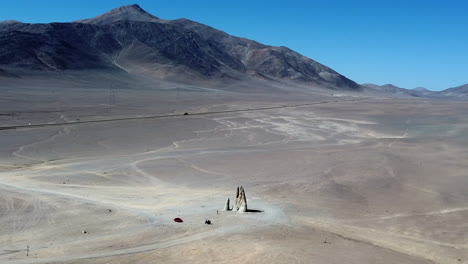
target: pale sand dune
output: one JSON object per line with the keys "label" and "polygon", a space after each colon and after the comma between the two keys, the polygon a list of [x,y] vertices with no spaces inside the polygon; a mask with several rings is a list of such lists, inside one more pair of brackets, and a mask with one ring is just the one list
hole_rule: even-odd
{"label": "pale sand dune", "polygon": [[[341,98],[317,105],[207,115],[91,123],[0,131],[0,263],[468,263],[467,189],[468,129],[467,104],[440,101],[364,99],[357,103]],[[240,214],[220,211],[227,196],[232,198],[237,185],[245,186],[249,207],[263,212]],[[239,95],[239,99],[214,103],[193,97],[190,108],[200,111],[209,111],[216,108],[239,109],[251,107],[256,103]],[[313,97],[297,97],[281,104],[291,105],[324,100]],[[145,114],[152,112],[151,103],[142,99],[142,105],[133,111]],[[272,97],[262,101],[262,106],[279,105],[281,99]],[[92,101],[86,119],[98,118]],[[48,121],[51,113],[33,116],[36,122]],[[58,116],[62,121],[75,119],[65,112]],[[184,223],[178,224],[171,220],[176,217],[184,218]],[[213,226],[203,225],[206,218],[213,220]],[[127,103],[138,101],[134,93]],[[26,245],[31,247],[30,256],[26,257]],[[22,122],[29,122],[28,116],[23,116]]]}

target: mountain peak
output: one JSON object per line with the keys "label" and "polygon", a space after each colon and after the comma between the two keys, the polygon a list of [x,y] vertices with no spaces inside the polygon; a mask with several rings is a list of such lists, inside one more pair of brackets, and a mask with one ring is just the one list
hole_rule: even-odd
{"label": "mountain peak", "polygon": [[133,4],[131,5],[121,6],[124,7],[134,8],[137,9],[145,11],[137,4]]}
{"label": "mountain peak", "polygon": [[93,18],[80,20],[74,22],[93,24],[109,24],[114,23],[120,21],[134,21],[151,22],[155,22],[159,20],[159,18],[150,14],[143,9],[137,4],[129,5],[119,7],[111,10],[103,14]]}
{"label": "mountain peak", "polygon": [[116,8],[111,10],[119,10],[121,12],[125,12],[123,11],[130,12],[138,12],[146,14],[149,14],[144,10],[137,4],[133,4],[131,5],[127,5]]}
{"label": "mountain peak", "polygon": [[9,24],[22,23],[22,22],[15,20],[3,20],[5,21],[0,21],[0,24]]}
{"label": "mountain peak", "polygon": [[429,89],[422,87],[417,87],[411,90],[421,92],[426,92],[431,91]]}
{"label": "mountain peak", "polygon": [[387,84],[382,85],[382,87],[391,88],[401,88],[397,86],[389,83]]}

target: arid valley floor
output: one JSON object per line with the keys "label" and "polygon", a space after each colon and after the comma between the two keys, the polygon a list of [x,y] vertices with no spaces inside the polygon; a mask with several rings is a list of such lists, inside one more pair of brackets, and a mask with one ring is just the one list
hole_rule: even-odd
{"label": "arid valley floor", "polygon": [[[75,92],[70,88],[69,92],[51,95],[51,91],[4,91],[0,105],[0,126],[21,126],[15,129],[0,130],[0,263],[330,263],[468,263],[468,104],[460,101],[366,97],[358,94],[293,96],[281,94],[266,96],[207,91],[208,96],[183,90],[166,97],[152,93],[125,91],[109,96],[109,90],[94,91],[94,95],[85,100],[85,92]],[[238,185],[245,186],[249,207],[259,211],[241,214],[221,211],[227,196],[232,198]],[[58,126],[36,124],[76,122]],[[185,223],[173,223],[175,217],[181,217]],[[213,220],[213,225],[204,225],[205,219]]]}

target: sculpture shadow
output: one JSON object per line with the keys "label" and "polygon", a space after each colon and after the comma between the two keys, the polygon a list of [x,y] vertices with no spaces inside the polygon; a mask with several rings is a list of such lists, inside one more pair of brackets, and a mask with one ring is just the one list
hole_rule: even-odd
{"label": "sculpture shadow", "polygon": [[247,209],[247,213],[263,213],[264,211],[263,210],[253,209]]}

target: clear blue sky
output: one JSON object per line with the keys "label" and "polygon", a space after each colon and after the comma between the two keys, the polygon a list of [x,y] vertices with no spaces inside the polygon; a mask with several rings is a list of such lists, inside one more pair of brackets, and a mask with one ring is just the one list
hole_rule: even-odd
{"label": "clear blue sky", "polygon": [[172,19],[183,17],[203,23],[235,35],[253,39],[266,44],[288,47],[330,67],[359,83],[369,82],[379,84],[391,83],[406,88],[412,88],[420,86],[435,90],[439,90],[468,83],[468,0],[396,0],[390,1],[382,0],[342,1],[336,0],[281,0],[237,0],[233,1],[211,0],[196,0],[190,1],[168,0],[15,0],[1,2],[0,20],[14,19],[24,22],[63,22],[92,17],[118,6],[137,3],[145,10],[161,18]]}

